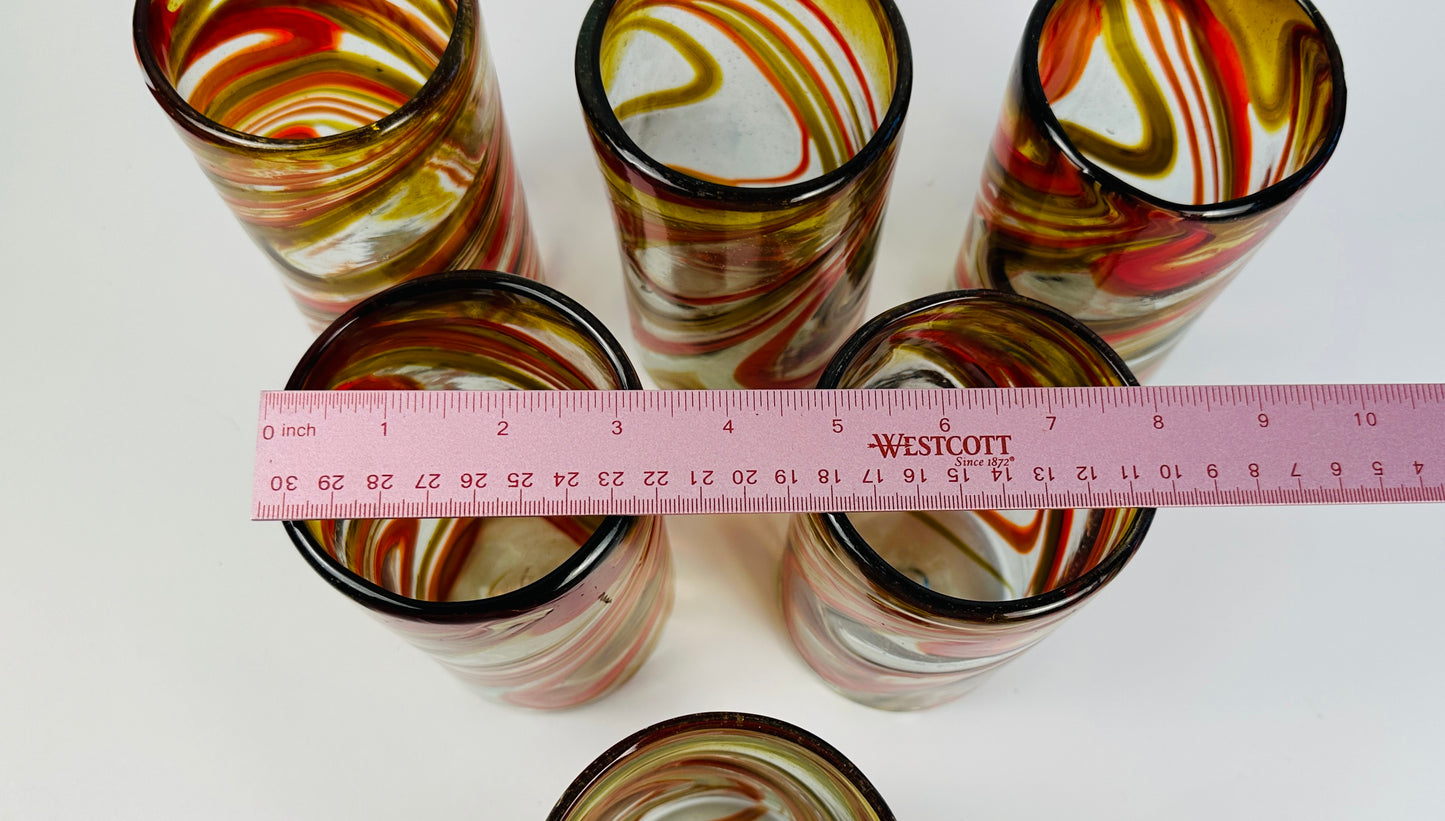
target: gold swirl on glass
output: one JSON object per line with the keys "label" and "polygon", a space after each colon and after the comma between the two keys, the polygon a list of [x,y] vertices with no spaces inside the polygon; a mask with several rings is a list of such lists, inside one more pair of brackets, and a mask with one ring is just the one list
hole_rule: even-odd
{"label": "gold swirl on glass", "polygon": [[1328,160],[1344,123],[1345,87],[1340,55],[1322,18],[1305,0],[1044,0],[1034,9],[1007,96],[956,271],[959,285],[1012,291],[1059,307],[1097,330],[1139,372],[1151,370],[1250,257]]}
{"label": "gold swirl on glass", "polygon": [[482,267],[539,277],[538,260],[502,114],[500,97],[474,0],[325,0],[137,0],[134,18],[135,47],[153,95],[169,115],[202,168],[250,235],[280,269],[304,314],[320,328],[361,299],[404,279],[454,268]]}
{"label": "gold swirl on glass", "polygon": [[[659,517],[521,517],[501,518],[339,520],[286,523],[293,540],[317,570],[401,634],[464,679],[480,685],[488,694],[525,707],[566,707],[598,697],[624,682],[645,659],[671,605],[671,571],[664,527]],[[503,274],[439,274],[386,291],[347,314],[322,336],[298,366],[287,389],[380,390],[579,390],[638,388],[636,376],[607,331],[579,306],[543,286]],[[449,488],[483,487],[507,480],[480,466],[461,475],[397,476],[382,473],[346,477],[385,498],[386,491],[402,482],[433,482]]]}
{"label": "gold swirl on glass", "polygon": [[596,0],[582,29],[577,54],[578,89],[614,211],[634,333],[643,350],[643,363],[660,386],[669,388],[810,387],[840,340],[861,321],[901,125],[911,88],[911,59],[898,11],[886,0]]}
{"label": "gold swirl on glass", "polygon": [[[809,665],[835,690],[868,706],[899,710],[925,708],[958,697],[976,685],[981,677],[1037,642],[1118,572],[1140,543],[1154,511],[1139,509],[1102,510],[964,511],[794,515],[782,572],[785,617],[795,644]],[[1087,329],[1052,308],[1013,295],[977,291],[935,295],[886,312],[851,337],[823,375],[819,388],[962,389],[1125,385],[1136,383],[1125,365]],[[1029,468],[1010,459],[962,460],[934,479],[974,492],[990,490],[994,471],[1020,472]]]}

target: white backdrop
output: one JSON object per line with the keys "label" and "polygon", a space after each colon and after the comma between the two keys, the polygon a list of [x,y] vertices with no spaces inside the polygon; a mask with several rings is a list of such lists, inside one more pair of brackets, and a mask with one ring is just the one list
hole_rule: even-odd
{"label": "white backdrop", "polygon": [[[541,818],[583,765],[620,737],[662,718],[705,709],[749,710],[796,722],[834,743],[869,775],[900,818],[1438,818],[1445,814],[1445,678],[1439,607],[1445,571],[1445,507],[1162,511],[1140,555],[1100,598],[1048,640],[961,701],[926,713],[897,715],[861,708],[827,691],[790,650],[774,594],[782,518],[675,518],[678,601],[659,648],[637,678],[608,700],[557,715],[516,711],[483,701],[327,587],[301,560],[277,525],[247,521],[256,395],[281,386],[311,337],[269,265],[241,232],[146,92],[130,46],[128,2],[10,3],[0,49],[0,339],[7,362],[0,403],[0,818]],[[1440,324],[1445,278],[1437,249],[1445,221],[1437,65],[1445,7],[1425,0],[1320,0],[1344,53],[1351,99],[1340,150],[1291,216],[1157,374],[1155,384],[1445,381]],[[916,84],[869,312],[936,290],[951,268],[1029,3],[1022,0],[898,0],[914,43]],[[571,56],[586,0],[482,0],[524,184],[552,282],[584,303],[628,338],[613,229],[574,93]]]}

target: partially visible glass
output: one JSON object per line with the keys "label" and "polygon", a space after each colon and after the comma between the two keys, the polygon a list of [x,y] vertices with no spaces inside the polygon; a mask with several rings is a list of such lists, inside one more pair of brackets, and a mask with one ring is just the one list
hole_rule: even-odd
{"label": "partially visible glass", "polygon": [[170,118],[200,166],[247,232],[279,269],[303,313],[318,330],[360,300],[402,280],[449,269],[479,267],[540,278],[539,261],[503,117],[499,90],[484,39],[476,0],[136,0],[133,21],[134,45],[151,93]]}
{"label": "partially visible glass", "polygon": [[[789,631],[800,654],[828,685],[857,702],[884,709],[903,710],[930,707],[964,695],[987,674],[1041,640],[1114,578],[1138,549],[1153,518],[1153,508],[1093,510],[981,511],[798,514],[791,519],[782,570],[783,607]],[[1094,333],[1061,312],[1020,296],[988,291],[936,294],[884,312],[851,336],[823,373],[818,388],[956,389],[1137,385],[1126,365]],[[990,467],[963,467],[952,481],[988,484]]]}
{"label": "partially visible glass", "polygon": [[724,3],[702,1],[596,0],[584,20],[577,47],[575,81],[613,207],[634,334],[642,350],[642,363],[661,388],[810,388],[835,348],[862,320],[894,163],[912,85],[911,51],[903,22],[892,0],[740,0]]}
{"label": "partially visible glass", "polygon": [[[569,707],[602,696],[628,679],[648,656],[672,605],[671,559],[661,517],[598,516],[306,521],[284,523],[293,543],[322,577],[401,636],[492,697],[521,706],[543,708]],[[440,274],[399,285],[363,302],[327,329],[301,360],[288,383],[287,390],[566,390],[641,389],[639,379],[613,335],[580,305],[542,284],[506,274],[466,272]],[[402,478],[378,475],[366,478],[380,490]],[[438,478],[445,481],[485,481],[474,476]]]}
{"label": "partially visible glass", "polygon": [[772,718],[744,713],[701,713],[667,720],[631,735],[601,755],[574,780],[548,816],[546,821],[892,821],[894,815],[865,776],[840,751],[806,730]]}
{"label": "partially visible glass", "polygon": [[1106,0],[1040,0],[1028,21],[957,267],[958,286],[995,288],[1042,300],[1085,322],[1115,348],[1138,374],[1147,376],[1288,213],[1328,161],[1338,143],[1345,119],[1346,85],[1340,52],[1323,18],[1307,0],[1151,0],[1131,4]]}

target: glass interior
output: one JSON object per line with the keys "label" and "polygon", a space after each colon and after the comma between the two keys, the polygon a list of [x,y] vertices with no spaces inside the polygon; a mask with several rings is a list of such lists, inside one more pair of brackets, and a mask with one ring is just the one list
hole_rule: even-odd
{"label": "glass interior", "polygon": [[1139,189],[1175,204],[1206,205],[1240,198],[1275,185],[1304,166],[1331,138],[1334,85],[1326,38],[1297,1],[1288,0],[1059,0],[1048,15],[1038,48],[1038,66],[1044,94],[1070,141],[1085,157]]}
{"label": "glass interior", "polygon": [[614,113],[629,137],[653,159],[691,177],[729,186],[779,186],[805,181],[834,170],[860,151],[875,132],[891,101],[898,66],[891,29],[878,5],[870,0],[739,0],[735,2],[618,0],[605,25],[600,59],[603,84]]}
{"label": "glass interior", "polygon": [[[1045,593],[1079,577],[1120,547],[1122,538],[1139,514],[1138,509],[1082,510],[859,513],[847,517],[867,544],[888,564],[918,584],[949,597],[977,601],[1009,601]],[[1028,304],[980,292],[909,313],[882,327],[851,357],[836,385],[841,388],[954,388],[1116,386],[1128,384],[1123,372],[1095,347],[1051,314]],[[1006,462],[995,465],[961,466],[978,481],[995,469],[1022,470]]]}
{"label": "glass interior", "polygon": [[456,14],[456,0],[328,0],[322,3],[299,0],[150,0],[149,45],[176,91],[195,109],[213,121],[245,134],[276,139],[313,139],[364,127],[384,118],[417,94],[438,64],[450,38]]}
{"label": "glass interior", "polygon": [[[624,386],[601,343],[552,306],[517,293],[481,288],[442,291],[388,305],[353,322],[329,342],[300,388],[348,390],[542,390],[618,389]],[[464,601],[488,598],[522,588],[551,572],[583,545],[602,522],[602,517],[503,517],[487,518],[311,521],[305,526],[326,551],[352,572],[398,595],[428,601]],[[442,482],[478,481],[474,476],[440,476]],[[365,481],[383,484],[389,479],[377,475]]]}
{"label": "glass interior", "polygon": [[843,774],[813,752],[780,738],[738,728],[705,728],[640,742],[631,752],[605,769],[559,818],[575,821],[791,821],[802,819],[879,819],[879,814]]}

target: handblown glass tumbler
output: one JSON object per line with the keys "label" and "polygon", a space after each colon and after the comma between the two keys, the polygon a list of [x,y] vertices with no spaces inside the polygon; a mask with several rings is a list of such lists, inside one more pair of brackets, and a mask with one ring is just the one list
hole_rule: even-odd
{"label": "handblown glass tumbler", "polygon": [[252,238],[280,268],[295,299],[313,325],[322,327],[361,299],[400,281],[448,269],[482,267],[539,278],[539,263],[504,121],[496,78],[487,52],[476,0],[137,0],[133,20],[134,44],[152,94],[171,119],[201,167]]}
{"label": "handblown glass tumbler", "polygon": [[889,821],[895,817],[866,777],[839,751],[810,732],[782,721],[757,715],[733,713],[702,713],[667,720],[627,737],[598,758],[575,779],[549,815],[547,821]]}
{"label": "handblown glass tumbler", "polygon": [[[1141,543],[1153,517],[1153,509],[974,511],[794,515],[781,573],[785,618],[795,645],[809,665],[835,690],[868,706],[899,710],[929,707],[963,695],[989,673],[1043,638],[1119,573]],[[942,388],[1110,386],[1138,384],[1122,361],[1088,329],[1055,309],[1015,295],[986,291],[942,293],[897,307],[872,320],[849,339],[824,372],[818,388]],[[1024,466],[998,462],[993,467],[965,465],[941,478],[973,490],[989,486],[991,469],[1019,471]]]}
{"label": "handblown glass tumbler", "polygon": [[[568,707],[601,696],[625,681],[647,657],[672,604],[671,563],[660,517],[567,517],[292,521],[285,527],[301,553],[327,581],[449,669],[494,697],[518,705],[542,708]],[[640,389],[638,377],[612,335],[581,306],[543,285],[511,275],[469,272],[437,275],[398,285],[358,305],[326,330],[301,360],[287,385],[287,390],[533,390]],[[365,479],[381,493],[399,478],[377,474]],[[463,487],[482,476],[437,476]]]}
{"label": "handblown glass tumbler", "polygon": [[956,271],[959,286],[997,288],[1042,300],[1088,323],[1141,375],[1152,369],[1276,227],[1330,158],[1344,125],[1346,92],[1341,56],[1323,19],[1307,0],[1041,0],[1029,19]]}
{"label": "handblown glass tumbler", "polygon": [[675,0],[596,0],[584,20],[576,53],[576,83],[614,212],[634,334],[649,374],[663,388],[809,388],[840,341],[861,321],[898,143],[911,91],[911,53],[902,20],[891,0]]}

